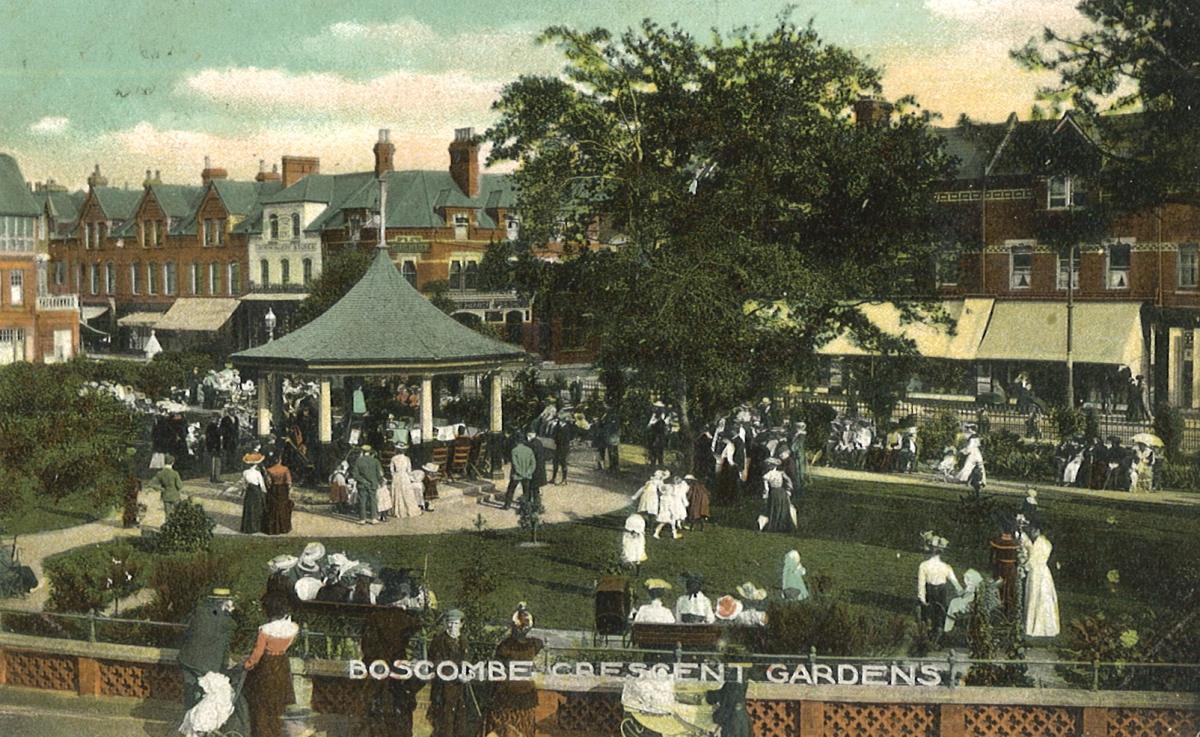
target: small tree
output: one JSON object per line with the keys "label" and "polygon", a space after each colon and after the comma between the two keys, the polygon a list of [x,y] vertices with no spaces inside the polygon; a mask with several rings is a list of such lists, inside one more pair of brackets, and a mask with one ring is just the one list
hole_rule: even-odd
{"label": "small tree", "polygon": [[164,553],[208,551],[211,544],[215,522],[207,516],[202,506],[188,499],[180,501],[167,519],[160,531],[156,545],[157,552]]}
{"label": "small tree", "polygon": [[941,412],[929,422],[924,424],[920,429],[921,444],[927,457],[939,456],[943,448],[954,446],[961,427],[961,424],[957,416],[949,412]]}
{"label": "small tree", "polygon": [[472,658],[485,657],[491,654],[491,644],[487,642],[485,624],[489,609],[489,598],[496,589],[496,577],[492,559],[486,548],[486,524],[481,515],[477,515],[474,525],[474,533],[470,536],[466,561],[458,571],[459,580],[458,593],[459,608],[464,612],[462,635],[469,648],[468,656]]}
{"label": "small tree", "polygon": [[539,493],[533,495],[527,494],[523,495],[518,503],[518,513],[520,529],[531,532],[531,544],[538,544],[537,532],[541,525],[541,516],[546,512]]}
{"label": "small tree", "polygon": [[365,274],[371,262],[371,256],[356,249],[348,249],[337,252],[323,261],[320,275],[310,286],[307,297],[298,307],[290,319],[291,329],[294,330],[311,321],[324,312],[343,297]]}
{"label": "small tree", "polygon": [[1179,409],[1162,402],[1158,407],[1153,420],[1153,428],[1158,437],[1163,441],[1165,453],[1168,458],[1174,459],[1178,456],[1184,433],[1184,422],[1182,414]]}

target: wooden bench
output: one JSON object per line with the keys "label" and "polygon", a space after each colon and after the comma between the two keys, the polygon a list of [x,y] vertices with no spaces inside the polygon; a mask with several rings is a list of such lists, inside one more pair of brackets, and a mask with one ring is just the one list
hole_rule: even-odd
{"label": "wooden bench", "polygon": [[684,624],[632,623],[631,638],[633,646],[639,648],[672,650],[676,649],[715,652],[719,641],[726,629],[720,624]]}

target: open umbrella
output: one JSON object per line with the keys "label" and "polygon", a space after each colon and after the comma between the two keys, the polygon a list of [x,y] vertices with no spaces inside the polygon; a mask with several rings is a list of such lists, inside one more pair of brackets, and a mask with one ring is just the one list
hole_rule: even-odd
{"label": "open umbrella", "polygon": [[1143,432],[1133,436],[1132,441],[1134,443],[1141,443],[1151,447],[1163,448],[1165,444],[1163,440],[1153,433]]}

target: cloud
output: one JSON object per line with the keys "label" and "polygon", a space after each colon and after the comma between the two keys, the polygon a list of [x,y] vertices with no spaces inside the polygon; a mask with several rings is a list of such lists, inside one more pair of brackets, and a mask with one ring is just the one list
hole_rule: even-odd
{"label": "cloud", "polygon": [[555,74],[562,68],[562,57],[556,48],[535,43],[540,29],[522,25],[472,27],[469,31],[443,32],[413,18],[403,18],[387,23],[366,24],[355,21],[336,22],[302,41],[300,46],[312,59],[344,69],[349,61],[353,67],[375,70],[401,68],[435,73],[455,69],[483,79],[507,81],[519,74]]}
{"label": "cloud", "polygon": [[925,7],[934,17],[957,32],[1022,43],[1031,36],[1039,34],[1047,26],[1062,32],[1074,32],[1086,27],[1089,21],[1076,10],[1077,0],[925,0]]}
{"label": "cloud", "polygon": [[41,135],[57,135],[65,132],[70,122],[67,117],[59,116],[47,116],[30,125],[29,130],[34,133]]}
{"label": "cloud", "polygon": [[206,69],[185,78],[178,88],[181,93],[219,104],[260,119],[274,117],[328,115],[348,123],[381,122],[388,121],[409,132],[444,133],[452,127],[491,121],[490,107],[499,90],[499,83],[477,79],[461,72],[430,73],[395,71],[365,80],[354,80],[338,74],[318,72],[296,74],[281,70],[250,67],[235,67],[222,69]]}

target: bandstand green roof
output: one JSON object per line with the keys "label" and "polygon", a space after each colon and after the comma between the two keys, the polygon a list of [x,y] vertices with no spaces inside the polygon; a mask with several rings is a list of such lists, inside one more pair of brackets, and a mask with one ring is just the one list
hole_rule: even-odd
{"label": "bandstand green roof", "polygon": [[345,374],[466,373],[521,363],[528,355],[521,349],[483,335],[448,316],[419,293],[398,271],[384,249],[380,249],[363,277],[345,296],[313,321],[271,342],[231,355],[234,366],[270,371],[275,370],[314,374]]}

